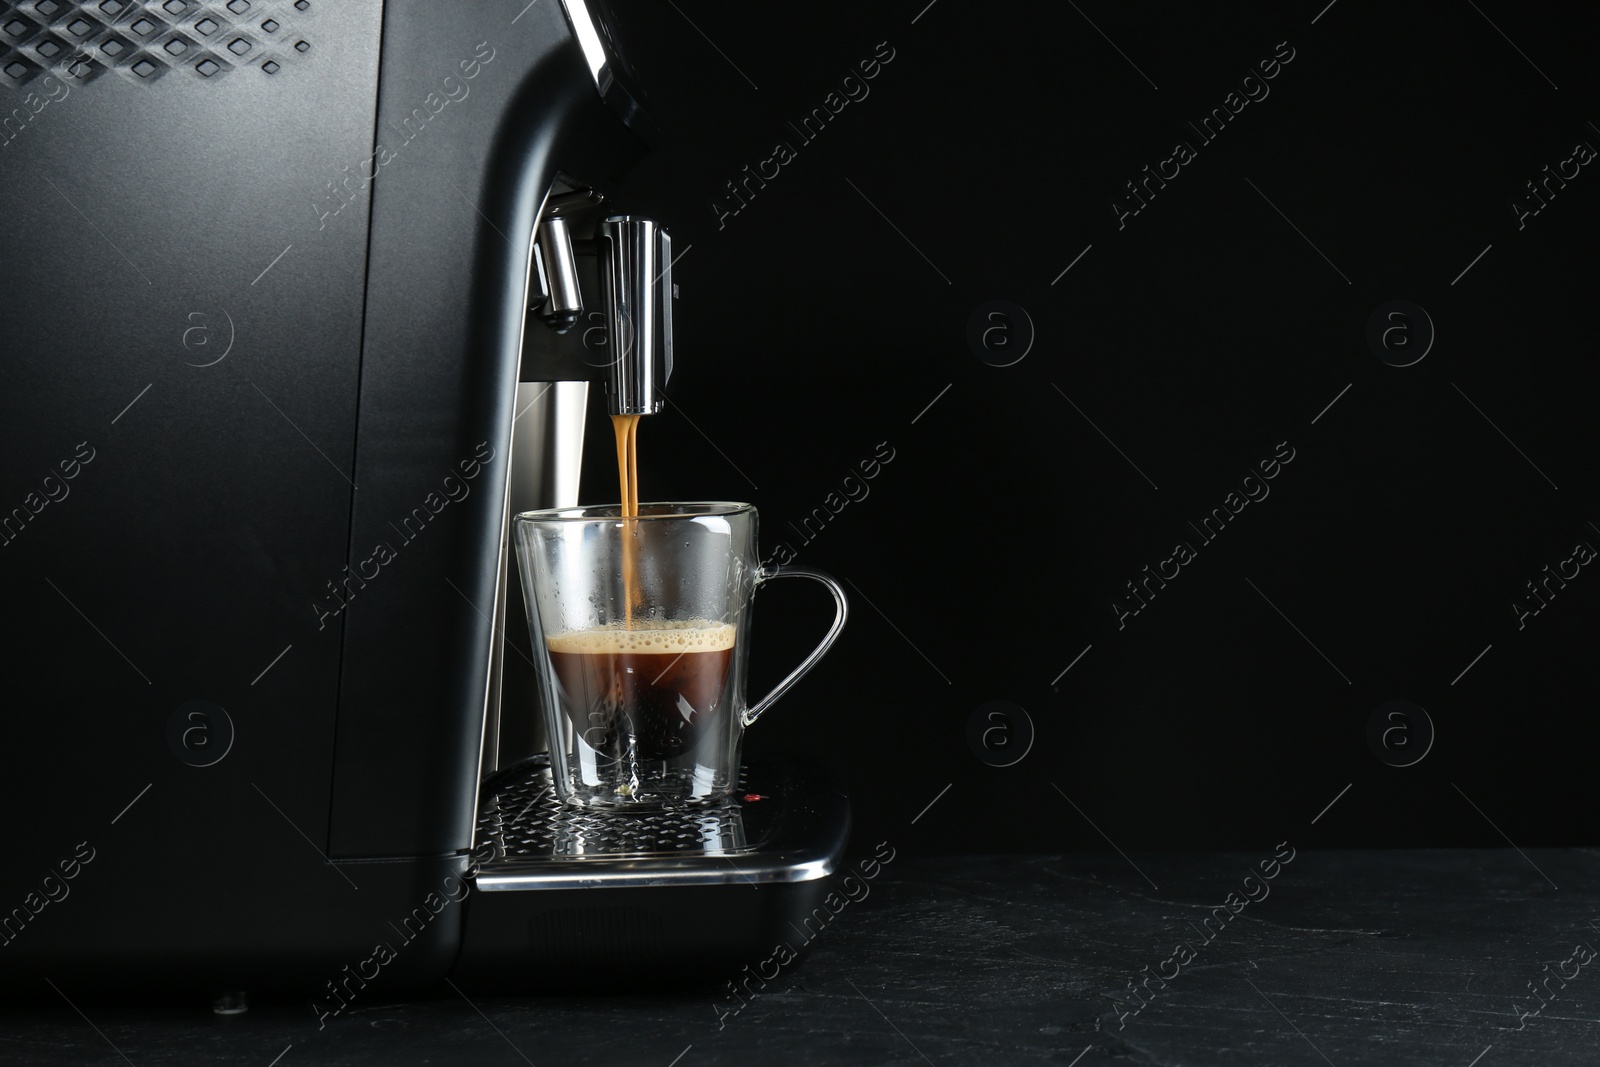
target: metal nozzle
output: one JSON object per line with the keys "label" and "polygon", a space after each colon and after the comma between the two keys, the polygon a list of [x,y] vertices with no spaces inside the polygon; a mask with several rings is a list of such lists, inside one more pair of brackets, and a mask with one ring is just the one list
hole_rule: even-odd
{"label": "metal nozzle", "polygon": [[539,282],[544,298],[535,310],[536,316],[558,333],[564,333],[579,321],[582,311],[582,301],[570,232],[566,218],[552,214],[539,225],[534,250]]}
{"label": "metal nozzle", "polygon": [[612,348],[607,387],[611,414],[651,414],[660,410],[663,398],[659,391],[667,383],[672,369],[672,319],[671,244],[669,234],[653,220],[627,216],[605,218],[596,230],[603,304]]}

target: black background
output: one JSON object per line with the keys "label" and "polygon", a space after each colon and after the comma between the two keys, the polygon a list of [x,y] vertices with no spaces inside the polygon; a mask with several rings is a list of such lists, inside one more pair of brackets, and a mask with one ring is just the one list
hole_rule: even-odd
{"label": "black background", "polygon": [[[680,256],[674,405],[640,435],[646,499],[749,499],[762,510],[764,552],[779,543],[855,584],[851,624],[827,661],[748,735],[750,751],[801,749],[826,754],[855,790],[859,843],[892,834],[923,851],[1260,848],[1338,796],[1317,829],[1319,847],[1593,843],[1594,624],[1600,581],[1585,569],[1520,630],[1511,601],[1582,542],[1596,545],[1590,314],[1599,181],[1587,166],[1520,229],[1510,202],[1583,141],[1596,146],[1592,11],[1364,2],[1152,6],[995,3],[619,3],[618,25],[669,142],[615,191],[614,204],[667,221]],[[761,594],[753,691],[785,671],[826,623],[821,594],[782,584]],[[1373,310],[1400,298],[1424,307],[1438,335],[1425,359],[1405,368],[1381,362],[1364,337]],[[1420,763],[1389,767],[1366,741],[1374,709],[1395,698],[1424,707],[1437,735]],[[992,367],[967,344],[968,318],[995,298],[1026,308],[1037,337],[1020,363]],[[968,742],[968,719],[991,698],[1023,706],[1037,736],[1020,763],[992,768]],[[1190,530],[1283,441],[1296,457],[1211,545]],[[1209,145],[1190,129],[1283,41],[1295,56]],[[790,130],[883,42],[895,56],[809,145]],[[1120,631],[1112,600],[1183,539],[1199,556]],[[791,531],[883,442],[896,456],[808,545]],[[1182,139],[1199,155],[1120,228],[1111,202]],[[722,224],[712,204],[782,141],[798,156]],[[591,426],[585,500],[614,498],[608,426]],[[1400,763],[1424,749],[1426,728],[1413,721],[1392,745]],[[938,819],[906,825],[937,797]]]}

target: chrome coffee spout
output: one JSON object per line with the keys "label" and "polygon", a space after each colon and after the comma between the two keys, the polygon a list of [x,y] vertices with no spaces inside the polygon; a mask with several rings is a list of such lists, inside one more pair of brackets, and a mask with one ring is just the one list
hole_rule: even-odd
{"label": "chrome coffee spout", "polygon": [[601,221],[596,232],[596,252],[599,258],[602,297],[611,349],[607,380],[609,412],[614,415],[641,415],[659,412],[664,399],[661,391],[671,376],[673,355],[672,318],[671,243],[669,233],[653,220],[630,216],[612,216]]}
{"label": "chrome coffee spout", "polygon": [[606,352],[603,363],[592,360],[589,340],[558,344],[534,338],[525,347],[523,381],[606,380],[610,415],[649,415],[661,410],[673,363],[672,303],[677,294],[672,281],[671,235],[656,220],[619,214],[595,222],[593,240],[578,238],[583,210],[597,205],[601,198],[587,190],[552,197],[533,241],[533,261],[538,288],[531,309],[535,317],[557,335],[563,335],[587,316],[576,256],[594,255],[599,286],[599,302],[606,329]]}

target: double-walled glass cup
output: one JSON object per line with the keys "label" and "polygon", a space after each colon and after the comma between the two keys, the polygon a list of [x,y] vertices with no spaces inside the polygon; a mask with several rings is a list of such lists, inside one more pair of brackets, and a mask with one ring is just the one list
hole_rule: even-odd
{"label": "double-walled glass cup", "polygon": [[[540,682],[556,792],[565,801],[593,808],[655,808],[723,800],[737,784],[742,732],[817,663],[838,636],[848,615],[845,594],[835,580],[819,571],[787,566],[762,569],[756,549],[757,513],[750,504],[722,502],[641,504],[638,517],[622,517],[618,505],[529,511],[515,517],[516,547]],[[746,705],[745,684],[752,596],[762,584],[779,577],[807,577],[826,585],[835,600],[836,618],[819,645],[761,701]]]}

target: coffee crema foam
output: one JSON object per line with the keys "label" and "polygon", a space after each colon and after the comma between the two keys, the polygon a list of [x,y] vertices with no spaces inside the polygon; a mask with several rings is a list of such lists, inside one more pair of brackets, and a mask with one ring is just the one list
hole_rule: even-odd
{"label": "coffee crema foam", "polygon": [[682,620],[678,621],[651,621],[636,629],[606,628],[569,632],[548,637],[546,643],[550,651],[557,653],[580,654],[649,654],[725,651],[735,646],[735,628],[732,624],[711,622],[707,620]]}

